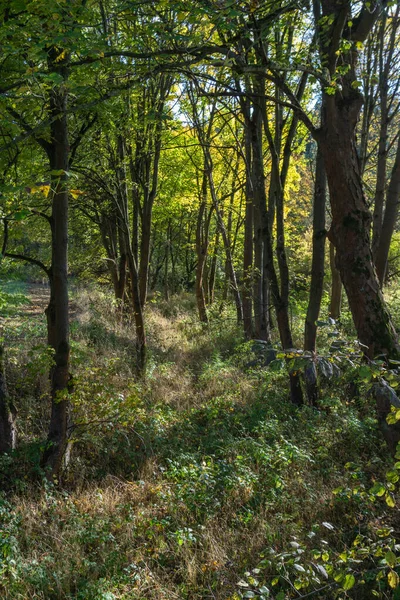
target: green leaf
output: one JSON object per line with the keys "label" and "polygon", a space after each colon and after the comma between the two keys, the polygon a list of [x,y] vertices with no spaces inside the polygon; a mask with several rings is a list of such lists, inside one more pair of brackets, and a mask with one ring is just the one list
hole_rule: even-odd
{"label": "green leaf", "polygon": [[395,501],[392,495],[388,493],[385,498],[386,503],[390,508],[394,508],[396,504],[395,505]]}
{"label": "green leaf", "polygon": [[25,209],[14,213],[13,218],[17,221],[21,221],[31,214],[29,210]]}
{"label": "green leaf", "polygon": [[373,487],[370,489],[370,493],[378,497],[382,497],[385,493],[386,489],[381,483],[375,483]]}
{"label": "green leaf", "polygon": [[397,558],[395,554],[391,551],[387,551],[389,552],[386,552],[385,557],[386,562],[391,568],[395,567],[397,562]]}
{"label": "green leaf", "polygon": [[269,364],[268,369],[274,372],[278,372],[283,370],[285,368],[285,364],[284,360],[280,359],[275,359]]}
{"label": "green leaf", "polygon": [[343,590],[347,591],[351,589],[355,585],[356,581],[354,575],[350,574],[346,574],[345,578],[342,585]]}
{"label": "green leaf", "polygon": [[386,473],[386,477],[388,481],[392,483],[396,483],[398,482],[400,477],[399,476],[398,472],[395,470],[391,470]]}
{"label": "green leaf", "polygon": [[300,579],[296,579],[293,584],[295,589],[298,590],[303,589],[301,588],[305,585],[304,584]]}
{"label": "green leaf", "polygon": [[366,365],[364,365],[359,368],[358,375],[358,377],[362,382],[367,383],[371,380],[372,376],[372,372],[370,367]]}
{"label": "green leaf", "polygon": [[392,533],[392,529],[390,528],[380,528],[382,529],[378,529],[377,532],[376,532],[379,537],[384,538],[382,537],[387,537]]}

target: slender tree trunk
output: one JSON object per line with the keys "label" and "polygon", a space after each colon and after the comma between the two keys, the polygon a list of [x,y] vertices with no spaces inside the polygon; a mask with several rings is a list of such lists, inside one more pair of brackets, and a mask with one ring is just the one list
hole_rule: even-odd
{"label": "slender tree trunk", "polygon": [[335,247],[331,241],[329,244],[329,253],[331,276],[331,292],[329,310],[329,316],[336,321],[340,318],[341,311],[342,295],[342,283],[341,279],[340,274],[336,266],[336,258]]}
{"label": "slender tree trunk", "polygon": [[372,229],[372,248],[373,256],[376,257],[381,235],[382,226],[386,184],[387,147],[388,130],[387,111],[387,90],[384,84],[381,90],[381,118],[379,136],[377,170],[376,183]]}
{"label": "slender tree trunk", "polygon": [[[314,354],[316,351],[316,340],[317,328],[316,321],[318,320],[323,291],[325,254],[325,240],[326,234],[325,225],[326,191],[326,178],[324,168],[322,154],[318,150],[316,161],[316,170],[314,196],[313,219],[313,236],[312,259],[311,276],[309,300],[305,323],[304,350]],[[316,406],[318,401],[318,387],[316,367],[312,356],[310,361],[305,370],[305,380],[308,400],[312,405]]]}
{"label": "slender tree trunk", "polygon": [[133,306],[136,335],[137,361],[137,369],[139,377],[143,377],[145,374],[147,355],[147,343],[145,329],[144,317],[139,288],[139,280],[137,264],[136,265],[132,251],[129,248],[128,253],[128,266],[130,275],[131,291],[131,297]]}
{"label": "slender tree trunk", "polygon": [[211,261],[209,277],[208,281],[209,293],[209,303],[210,307],[214,302],[215,296],[215,290],[216,274],[218,257],[219,243],[220,233],[219,228],[217,228],[214,247]]}
{"label": "slender tree trunk", "polygon": [[207,167],[207,174],[213,206],[216,213],[219,229],[220,229],[224,245],[229,275],[235,302],[237,317],[237,322],[241,323],[243,319],[242,303],[240,293],[237,282],[236,274],[234,266],[230,244],[225,224],[223,220],[216,193],[214,183],[212,172],[212,163],[208,148],[204,147]]}
{"label": "slender tree trunk", "polygon": [[[268,272],[265,265],[268,260],[265,236],[265,228],[268,227],[267,200],[265,185],[263,150],[263,118],[261,105],[255,103],[253,109],[251,134],[252,154],[252,182],[254,202],[254,231],[255,247],[254,251],[255,281],[254,295],[255,327],[255,334],[258,339],[269,341],[270,336],[268,308],[269,300],[269,289]],[[260,86],[258,90],[262,92],[264,88]]]}
{"label": "slender tree trunk", "polygon": [[0,454],[11,451],[16,448],[17,440],[16,417],[16,411],[9,396],[6,381],[4,354],[4,347],[0,344]]}
{"label": "slender tree trunk", "polygon": [[153,200],[148,200],[143,206],[140,248],[139,286],[140,292],[140,300],[143,308],[145,304],[147,297],[148,282],[149,260],[150,254],[151,234],[152,216]]}
{"label": "slender tree trunk", "polygon": [[247,339],[253,338],[253,320],[252,316],[253,308],[252,288],[253,270],[253,211],[254,201],[251,172],[252,168],[251,134],[249,118],[247,113],[249,112],[248,107],[245,106],[246,111],[245,120],[245,143],[246,165],[246,182],[245,205],[244,244],[243,267],[243,285],[242,289],[243,305],[243,319],[244,333]]}
{"label": "slender tree trunk", "polygon": [[398,142],[395,160],[392,171],[387,194],[385,212],[381,232],[380,240],[376,255],[376,268],[379,281],[382,287],[385,278],[390,245],[399,212],[400,196],[400,136]]}
{"label": "slender tree trunk", "polygon": [[167,228],[167,237],[165,249],[165,255],[164,278],[164,296],[166,301],[169,301],[170,296],[169,289],[169,258],[170,254],[171,234],[171,226],[169,220]]}
{"label": "slender tree trunk", "polygon": [[208,242],[208,232],[205,231],[204,222],[206,210],[207,190],[207,176],[205,170],[203,176],[201,194],[201,200],[198,214],[196,232],[196,252],[197,256],[196,279],[196,297],[199,316],[200,321],[204,323],[208,323],[208,318],[206,306],[206,302],[203,283],[204,277],[204,268],[207,256]]}

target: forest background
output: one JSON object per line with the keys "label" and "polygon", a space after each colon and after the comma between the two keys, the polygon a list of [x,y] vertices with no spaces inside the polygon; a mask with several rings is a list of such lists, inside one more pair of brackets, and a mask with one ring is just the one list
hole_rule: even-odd
{"label": "forest background", "polygon": [[1,585],[4,598],[304,598],[396,598],[400,595],[397,494],[400,427],[398,313],[400,154],[399,117],[399,2],[339,1],[92,1],[2,0],[1,5],[0,149],[2,240],[0,301],[3,315],[0,360]]}

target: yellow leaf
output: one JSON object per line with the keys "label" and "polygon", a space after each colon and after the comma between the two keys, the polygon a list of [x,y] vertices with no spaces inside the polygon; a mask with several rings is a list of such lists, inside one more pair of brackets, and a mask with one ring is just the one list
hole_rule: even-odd
{"label": "yellow leaf", "polygon": [[30,193],[34,193],[41,192],[47,196],[49,193],[50,189],[50,185],[46,185],[48,184],[44,185],[34,186],[30,188]]}
{"label": "yellow leaf", "polygon": [[391,494],[387,494],[385,498],[386,503],[389,507],[394,508],[395,506],[395,502],[393,496]]}
{"label": "yellow leaf", "polygon": [[391,588],[394,589],[399,585],[400,581],[399,575],[395,572],[396,571],[391,570],[388,575],[388,583]]}
{"label": "yellow leaf", "polygon": [[84,194],[84,192],[80,190],[75,189],[71,189],[70,192],[74,199],[77,199],[79,196]]}
{"label": "yellow leaf", "polygon": [[55,62],[59,62],[64,59],[66,54],[66,50],[62,50],[64,51],[56,57]]}
{"label": "yellow leaf", "polygon": [[38,187],[39,191],[40,191],[47,196],[48,196],[50,189],[50,185],[43,185]]}

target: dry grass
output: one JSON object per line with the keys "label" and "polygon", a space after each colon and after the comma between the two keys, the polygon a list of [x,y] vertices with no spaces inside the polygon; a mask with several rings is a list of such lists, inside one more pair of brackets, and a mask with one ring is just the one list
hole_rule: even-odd
{"label": "dry grass", "polygon": [[[258,564],[263,549],[286,549],[295,535],[307,545],[307,532],[323,521],[334,521],[338,547],[358,524],[359,514],[368,509],[357,499],[344,505],[331,493],[336,486],[351,487],[354,474],[343,466],[350,461],[360,465],[360,484],[378,475],[384,464],[374,425],[364,426],[351,409],[334,404],[333,409],[319,414],[312,410],[295,411],[287,402],[285,376],[244,371],[247,350],[232,322],[199,326],[187,297],[169,305],[150,306],[147,313],[151,364],[145,383],[134,380],[134,342],[131,323],[118,318],[107,297],[95,291],[81,291],[72,299],[76,309],[72,325],[75,378],[74,417],[90,424],[76,430],[71,465],[61,490],[24,477],[28,462],[37,460],[23,452],[14,470],[13,492],[2,507],[9,543],[0,588],[3,600],[117,600],[204,599],[227,600],[238,593],[237,583],[244,573]],[[44,433],[43,406],[38,405],[34,379],[24,402],[22,430],[26,453]],[[264,570],[266,580],[274,573],[272,566]],[[29,315],[30,323],[42,316]],[[363,471],[362,463],[371,465]]]}

